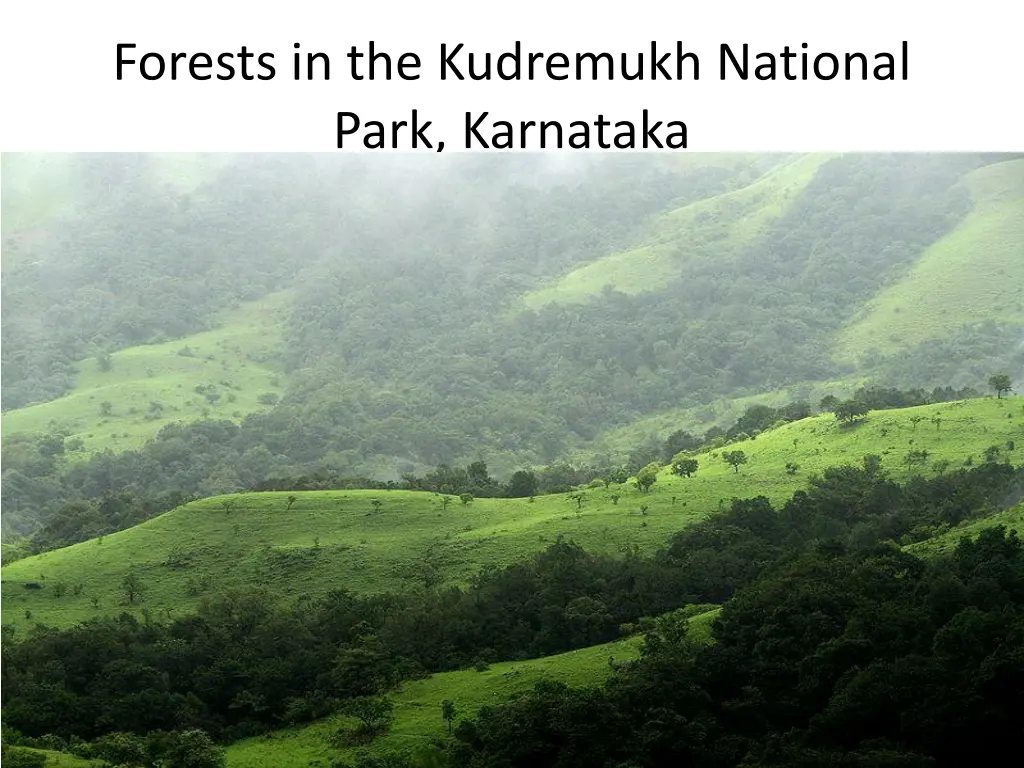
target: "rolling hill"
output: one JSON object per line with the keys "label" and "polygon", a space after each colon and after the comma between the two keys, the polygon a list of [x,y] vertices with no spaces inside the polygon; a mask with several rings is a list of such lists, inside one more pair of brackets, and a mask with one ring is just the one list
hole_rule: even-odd
{"label": "rolling hill", "polygon": [[101,450],[125,450],[140,447],[166,424],[208,418],[242,419],[247,413],[269,409],[285,390],[285,377],[273,363],[280,342],[282,322],[292,296],[282,291],[225,313],[213,330],[162,343],[138,346],[112,353],[103,366],[99,357],[79,361],[75,386],[69,393],[48,402],[13,410],[3,414],[2,426],[5,436],[32,433],[60,433],[72,442],[76,459]]}
{"label": "rolling hill", "polygon": [[904,277],[885,288],[864,307],[859,317],[840,333],[837,344],[837,355],[852,360],[872,349],[890,352],[928,340],[939,338],[966,325],[998,320],[1024,327],[1024,160],[1013,160],[979,168],[963,177],[974,204],[969,213],[955,228],[924,251]]}
{"label": "rolling hill", "polygon": [[[454,497],[446,507],[439,495],[413,491],[338,491],[247,493],[199,500],[124,531],[11,563],[2,569],[4,625],[18,626],[39,621],[65,627],[88,617],[126,611],[178,616],[190,612],[206,594],[259,582],[289,601],[341,586],[360,592],[402,591],[424,583],[464,583],[483,566],[503,566],[525,558],[562,535],[595,552],[614,554],[631,545],[648,552],[662,546],[670,535],[738,497],[764,496],[780,502],[805,485],[807,476],[840,463],[859,463],[865,454],[881,455],[883,467],[895,476],[936,471],[985,460],[985,450],[996,445],[999,459],[1018,463],[1024,447],[1024,396],[962,401],[871,413],[864,423],[843,428],[828,414],[786,424],[730,446],[747,454],[749,462],[737,473],[714,451],[697,456],[701,468],[693,478],[679,478],[664,469],[649,494],[628,485],[588,489],[582,506],[560,494],[527,499],[477,499],[464,506]],[[130,570],[140,578],[146,590],[138,603],[126,606],[121,582]],[[910,451],[927,451],[925,463],[906,464]],[[799,465],[796,474],[786,472],[787,462]]]}

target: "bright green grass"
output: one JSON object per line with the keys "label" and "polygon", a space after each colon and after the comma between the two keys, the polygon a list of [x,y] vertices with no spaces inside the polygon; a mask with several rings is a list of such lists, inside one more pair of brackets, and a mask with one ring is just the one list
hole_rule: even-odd
{"label": "bright green grass", "polygon": [[[527,499],[479,499],[464,507],[456,500],[443,512],[437,494],[402,491],[341,491],[241,494],[197,501],[122,532],[12,563],[3,568],[3,624],[26,625],[26,610],[34,621],[66,626],[89,617],[127,609],[179,616],[194,610],[202,596],[229,588],[262,585],[288,601],[342,587],[359,592],[402,591],[421,583],[425,566],[433,567],[443,583],[463,584],[483,566],[502,566],[523,560],[563,535],[592,551],[616,554],[632,544],[647,552],[664,545],[669,536],[737,498],[762,494],[779,503],[806,484],[808,475],[833,465],[859,462],[868,452],[882,455],[884,467],[899,477],[910,471],[902,461],[910,449],[928,449],[931,462],[946,458],[954,469],[969,457],[979,463],[985,448],[1014,440],[1017,448],[1004,456],[1019,464],[1024,451],[1024,397],[990,398],[872,413],[864,424],[842,429],[830,415],[789,424],[732,447],[746,452],[750,461],[736,474],[716,452],[699,456],[700,468],[694,478],[677,478],[665,470],[647,495],[628,485],[589,491],[579,516],[574,503],[561,494]],[[134,567],[148,588],[141,604],[125,607],[120,587],[124,574]],[[786,474],[785,463],[793,461],[801,467],[796,475]],[[55,597],[53,584],[64,583],[66,595]],[[43,590],[25,589],[24,582],[43,582]],[[939,429],[927,419],[936,415],[942,419]],[[914,427],[910,418],[920,415],[926,419]],[[914,471],[935,473],[932,465]],[[297,498],[289,510],[289,495]]]}
{"label": "bright green grass", "polygon": [[[81,361],[74,390],[56,400],[7,412],[1,418],[4,436],[23,433],[62,431],[83,441],[85,454],[104,449],[123,450],[140,446],[168,423],[205,417],[233,419],[270,407],[257,401],[262,393],[282,394],[284,379],[269,363],[280,338],[280,325],[291,294],[282,292],[245,304],[226,315],[216,329],[169,342],[129,348],[112,354],[110,371],[102,371],[96,358]],[[213,385],[221,398],[213,405],[194,387]],[[101,403],[112,404],[111,416],[101,414]],[[163,404],[160,412],[150,410],[154,401]],[[179,354],[190,349],[191,357]]]}
{"label": "bright green grass", "polygon": [[955,549],[963,537],[976,538],[982,531],[996,526],[1003,525],[1010,531],[1016,531],[1020,537],[1024,537],[1024,502],[1010,509],[982,519],[966,522],[944,533],[921,542],[906,546],[904,549],[918,556],[924,557],[939,553],[947,553]]}
{"label": "bright green grass", "polygon": [[[394,722],[388,734],[375,742],[368,750],[373,753],[410,750],[428,744],[431,739],[444,736],[448,729],[441,717],[441,702],[447,698],[456,704],[459,720],[473,718],[481,707],[504,704],[542,680],[558,681],[576,687],[600,685],[612,671],[609,660],[626,661],[639,657],[642,638],[638,636],[619,641],[534,660],[495,664],[485,671],[466,670],[436,674],[422,680],[405,682],[393,696],[396,705]],[[357,749],[337,750],[328,745],[328,737],[341,726],[351,724],[341,715],[306,726],[275,731],[265,736],[244,740],[231,745],[227,750],[228,768],[304,768],[320,760],[325,767],[333,759],[355,757]],[[699,642],[711,642],[710,626],[720,611],[716,609],[690,619],[692,635]]]}
{"label": "bright green grass", "polygon": [[852,361],[872,348],[886,351],[940,337],[965,325],[992,319],[1024,324],[1024,159],[982,167],[964,178],[974,201],[974,208],[954,230],[925,250],[905,277],[876,296],[867,306],[861,317],[842,333],[839,340],[839,356]]}
{"label": "bright green grass", "polygon": [[679,273],[679,260],[712,258],[716,255],[735,252],[761,234],[787,210],[829,155],[817,154],[803,156],[769,172],[743,188],[691,204],[665,214],[654,221],[648,240],[624,252],[607,256],[579,267],[548,285],[525,296],[523,302],[528,308],[537,308],[550,303],[585,302],[609,285],[622,292],[633,294],[656,290]]}

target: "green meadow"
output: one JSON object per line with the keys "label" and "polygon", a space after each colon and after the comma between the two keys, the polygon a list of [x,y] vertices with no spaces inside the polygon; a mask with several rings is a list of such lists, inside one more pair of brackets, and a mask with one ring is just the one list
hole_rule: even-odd
{"label": "green meadow", "polygon": [[624,293],[633,294],[658,289],[678,275],[681,261],[726,257],[765,232],[772,223],[782,216],[830,155],[815,154],[802,156],[768,172],[752,183],[739,189],[690,204],[664,214],[652,221],[648,237],[635,247],[580,266],[546,286],[523,296],[526,307],[537,309],[545,304],[583,302],[600,295],[606,285]]}
{"label": "green meadow", "polygon": [[[406,491],[335,491],[247,493],[198,500],[127,530],[15,562],[3,568],[3,624],[17,626],[38,621],[63,627],[93,616],[125,611],[175,617],[194,611],[205,595],[258,584],[285,601],[344,587],[357,592],[405,591],[426,584],[464,584],[483,567],[508,565],[528,557],[563,536],[592,551],[615,554],[634,546],[647,553],[663,546],[670,535],[728,504],[732,498],[763,495],[779,504],[828,466],[860,462],[865,454],[881,455],[884,468],[898,478],[913,472],[929,474],[984,460],[986,448],[999,447],[998,459],[1019,463],[1024,449],[1024,396],[963,401],[871,413],[864,422],[847,428],[827,414],[783,425],[729,447],[746,453],[749,461],[736,472],[714,451],[698,455],[699,471],[691,478],[676,477],[665,468],[648,494],[629,484],[588,489],[581,505],[561,494],[527,499],[478,499],[466,504],[431,493]],[[130,571],[142,581],[144,593],[129,605],[121,582]],[[910,451],[927,451],[924,463],[906,463]],[[787,462],[799,465],[795,475],[786,471]]]}
{"label": "green meadow", "polygon": [[973,209],[952,231],[925,250],[905,276],[876,296],[839,337],[838,356],[852,360],[873,348],[887,351],[942,336],[964,325],[992,320],[1024,324],[1024,194],[1024,160],[1015,160],[983,167],[966,175],[964,179],[973,201]]}
{"label": "green meadow", "polygon": [[289,292],[280,292],[225,313],[214,329],[169,342],[132,347],[112,354],[106,366],[97,357],[80,361],[74,389],[59,399],[6,412],[2,420],[4,436],[22,433],[62,433],[81,442],[71,456],[81,456],[105,449],[118,451],[139,447],[168,423],[211,417],[238,420],[249,413],[269,409],[268,395],[277,398],[284,392],[285,378],[274,368],[273,361],[290,296]]}

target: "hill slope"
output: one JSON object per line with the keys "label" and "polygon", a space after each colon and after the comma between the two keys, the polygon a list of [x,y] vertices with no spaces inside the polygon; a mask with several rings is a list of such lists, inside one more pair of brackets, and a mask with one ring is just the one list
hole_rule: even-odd
{"label": "hill slope", "polygon": [[955,229],[925,250],[902,279],[886,288],[867,304],[860,318],[843,331],[839,338],[839,355],[852,360],[873,348],[887,352],[942,336],[965,325],[992,320],[1024,325],[1024,160],[1015,160],[983,167],[966,175],[963,180],[970,192],[974,207]]}
{"label": "hill slope", "polygon": [[[701,468],[693,478],[679,478],[664,469],[649,494],[629,485],[589,490],[581,508],[561,494],[528,499],[478,499],[464,506],[455,498],[445,510],[436,494],[401,491],[341,491],[240,494],[197,501],[124,531],[13,563],[2,568],[4,624],[23,625],[27,620],[66,626],[94,615],[130,610],[180,615],[192,611],[204,594],[260,582],[288,600],[342,586],[364,593],[403,590],[422,583],[464,583],[483,566],[509,564],[537,551],[562,535],[593,551],[613,554],[634,544],[647,552],[662,546],[670,535],[737,497],[763,495],[780,502],[805,485],[807,476],[834,464],[859,463],[865,454],[880,454],[884,467],[898,477],[912,471],[935,473],[935,462],[980,462],[989,446],[1000,446],[1000,457],[1018,463],[1024,449],[1024,396],[999,399],[990,398],[871,413],[866,422],[850,428],[839,426],[830,414],[787,424],[731,447],[746,452],[750,462],[736,473],[714,452],[697,456]],[[133,569],[147,588],[140,603],[125,606],[121,579]],[[904,462],[910,450],[927,450],[927,463],[912,467]],[[800,465],[796,475],[786,473],[789,461]]]}
{"label": "hill slope", "polygon": [[[225,315],[215,329],[168,342],[133,347],[111,354],[105,371],[98,357],[80,361],[74,389],[56,400],[8,411],[1,417],[4,436],[26,433],[60,433],[79,440],[85,454],[104,449],[124,450],[138,447],[170,422],[195,420],[206,417],[239,419],[252,411],[266,410],[273,402],[260,403],[260,396],[269,393],[277,399],[284,390],[283,377],[271,362],[281,338],[280,326],[291,295],[284,291],[244,305]],[[103,410],[104,401],[110,405],[109,413]]]}
{"label": "hill slope", "polygon": [[830,156],[824,153],[801,157],[784,163],[752,183],[737,190],[699,201],[661,215],[651,223],[649,236],[641,243],[623,252],[610,255],[578,267],[549,285],[523,296],[526,307],[539,308],[550,303],[584,302],[599,295],[607,285],[627,295],[657,290],[679,274],[679,262],[683,260],[713,260],[741,248],[765,233],[768,226],[782,216],[811,180],[817,170]]}
{"label": "hill slope", "polygon": [[[348,720],[342,716],[330,717],[304,727],[281,730],[231,744],[227,751],[227,768],[304,768],[321,760],[326,767],[332,758],[354,758],[360,751],[375,754],[414,750],[445,734],[445,725],[441,717],[440,703],[447,699],[457,704],[458,720],[474,718],[480,708],[505,703],[541,680],[560,682],[577,687],[593,686],[604,682],[613,671],[609,661],[626,662],[639,656],[642,636],[634,636],[623,640],[531,660],[493,664],[483,671],[467,670],[434,674],[424,679],[405,682],[393,695],[395,703],[395,720],[388,733],[364,750],[352,748],[340,750],[328,746],[328,737]],[[720,610],[715,609],[695,616],[689,621],[690,631],[697,642],[711,641],[710,627]]]}

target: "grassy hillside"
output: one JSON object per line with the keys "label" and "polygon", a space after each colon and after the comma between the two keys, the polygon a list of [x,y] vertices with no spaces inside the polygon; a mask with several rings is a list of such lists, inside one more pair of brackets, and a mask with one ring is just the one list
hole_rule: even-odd
{"label": "grassy hillside", "polygon": [[[367,750],[373,754],[416,749],[446,734],[446,725],[441,716],[441,702],[446,699],[456,703],[458,720],[474,717],[480,708],[505,702],[542,680],[559,681],[576,687],[601,684],[611,673],[610,661],[629,661],[639,656],[642,637],[636,637],[533,660],[495,664],[484,671],[466,670],[435,674],[425,679],[406,682],[393,695],[395,703],[395,720],[388,734],[374,742]],[[334,716],[305,727],[286,729],[232,744],[227,751],[227,768],[303,768],[317,765],[328,766],[330,759],[355,757],[357,749],[338,750],[329,746],[328,737],[340,727],[349,723],[344,716]],[[701,642],[710,642],[710,626],[718,613],[716,609],[690,619],[692,635]]]}
{"label": "grassy hillside", "polygon": [[[1001,458],[1019,463],[1024,452],[1024,396],[999,399],[990,398],[871,413],[863,424],[841,428],[829,414],[785,425],[732,447],[746,452],[750,460],[737,474],[715,452],[699,455],[699,473],[686,480],[663,470],[656,485],[646,495],[630,485],[588,490],[582,509],[562,495],[523,499],[479,499],[466,506],[453,499],[446,510],[436,494],[400,491],[343,491],[239,494],[197,501],[128,530],[16,562],[2,568],[4,624],[24,625],[27,619],[66,626],[94,615],[127,610],[181,615],[194,609],[205,593],[260,583],[289,599],[342,587],[364,592],[404,590],[429,579],[462,584],[483,566],[509,564],[528,556],[563,535],[591,550],[614,554],[633,544],[648,552],[664,544],[668,536],[736,498],[762,494],[781,502],[805,484],[808,476],[834,464],[859,463],[866,453],[881,454],[884,467],[898,477],[912,471],[934,473],[937,461],[947,460],[954,469],[966,460],[981,462],[986,447],[1002,446]],[[133,569],[147,588],[141,601],[126,606],[121,581]],[[928,450],[928,462],[911,468],[903,461],[910,450]],[[796,475],[785,472],[788,461],[800,465]]]}
{"label": "grassy hillside", "polygon": [[1024,324],[1024,160],[1016,160],[983,167],[966,175],[964,179],[974,203],[972,211],[954,230],[928,248],[905,277],[880,293],[842,334],[839,341],[839,355],[852,360],[873,348],[885,351],[939,337],[964,325],[992,320]]}
{"label": "grassy hillside", "polygon": [[[110,355],[109,370],[103,370],[97,358],[81,361],[75,387],[70,393],[53,401],[10,411],[2,416],[3,435],[31,432],[63,432],[82,441],[81,451],[85,453],[106,449],[123,450],[139,446],[169,422],[194,420],[206,416],[237,419],[251,412],[269,407],[258,399],[267,392],[280,396],[284,385],[283,377],[269,364],[280,338],[280,325],[291,294],[283,292],[244,305],[226,314],[216,329],[165,343],[132,347]],[[103,403],[110,403],[109,413],[105,413]],[[196,387],[207,388],[197,393]]]}
{"label": "grassy hillside", "polygon": [[789,161],[741,189],[694,203],[664,214],[651,224],[651,233],[646,241],[624,252],[610,255],[577,268],[545,287],[526,295],[523,302],[532,309],[551,303],[582,302],[600,294],[607,284],[621,292],[632,294],[658,289],[678,273],[678,262],[682,259],[706,259],[737,250],[752,241],[785,212],[787,207],[810,181],[816,171],[830,156],[816,153]]}
{"label": "grassy hillside", "polygon": [[937,553],[944,553],[952,551],[964,536],[975,537],[983,531],[990,528],[1001,525],[1005,526],[1008,531],[1017,531],[1018,535],[1024,537],[1024,503],[1016,505],[1012,508],[980,520],[966,522],[944,533],[924,541],[909,545],[905,549],[914,554],[922,557]]}

